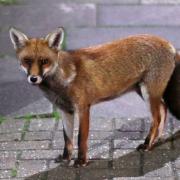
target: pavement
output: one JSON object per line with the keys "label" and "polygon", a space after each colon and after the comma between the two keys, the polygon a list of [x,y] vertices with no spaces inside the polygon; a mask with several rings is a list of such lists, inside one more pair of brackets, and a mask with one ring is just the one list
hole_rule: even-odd
{"label": "pavement", "polygon": [[[16,180],[27,179],[90,179],[111,179],[116,180],[123,179],[180,179],[179,142],[179,122],[169,114],[163,142],[159,143],[155,149],[151,152],[141,153],[135,150],[136,146],[142,143],[149,129],[150,121],[148,118],[149,113],[144,103],[139,96],[132,92],[110,101],[94,105],[91,110],[91,127],[89,141],[89,151],[90,163],[88,167],[77,169],[60,164],[55,164],[53,160],[58,154],[62,152],[63,144],[61,118],[57,118],[53,113],[56,109],[43,95],[41,91],[37,88],[28,84],[25,76],[20,70],[9,38],[8,31],[9,27],[14,26],[20,29],[31,37],[42,37],[57,27],[61,26],[65,27],[67,35],[66,43],[67,49],[72,49],[89,46],[140,33],[147,33],[159,35],[171,41],[177,49],[180,49],[180,0],[60,0],[17,0],[16,4],[4,5],[0,5],[0,121],[2,121],[0,128],[0,179],[12,179]],[[76,124],[75,135],[75,142],[77,135],[77,126]],[[75,146],[74,158],[77,152],[77,146]],[[42,115],[38,117],[30,115]],[[25,118],[16,119],[20,116]]]}

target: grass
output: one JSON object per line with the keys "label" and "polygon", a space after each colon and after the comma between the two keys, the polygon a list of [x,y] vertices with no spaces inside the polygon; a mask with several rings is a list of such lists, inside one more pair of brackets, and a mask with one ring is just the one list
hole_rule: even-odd
{"label": "grass", "polygon": [[59,112],[57,111],[53,111],[52,113],[52,117],[56,119],[54,120],[59,120],[60,118],[61,117]]}
{"label": "grass", "polygon": [[35,114],[31,115],[33,114],[29,114],[22,116],[16,116],[13,118],[18,119],[22,119],[26,121],[30,121],[32,119],[37,119],[42,118],[40,119],[51,118],[55,118],[57,120],[61,119],[59,118],[61,117],[59,112],[57,111],[53,111],[52,113],[42,114]]}
{"label": "grass", "polygon": [[17,0],[0,0],[0,4],[4,5],[8,5],[17,4]]}
{"label": "grass", "polygon": [[0,115],[0,124],[6,120],[6,118],[4,116]]}
{"label": "grass", "polygon": [[32,121],[33,115],[29,114],[25,115],[23,118],[25,121],[24,126],[22,131],[21,138],[22,139],[24,140],[25,135],[28,130],[31,119]]}
{"label": "grass", "polygon": [[26,121],[30,121],[33,117],[33,115],[32,114],[28,114],[24,116],[24,118]]}
{"label": "grass", "polygon": [[11,168],[11,177],[16,177],[17,175],[17,169],[13,168],[12,170]]}

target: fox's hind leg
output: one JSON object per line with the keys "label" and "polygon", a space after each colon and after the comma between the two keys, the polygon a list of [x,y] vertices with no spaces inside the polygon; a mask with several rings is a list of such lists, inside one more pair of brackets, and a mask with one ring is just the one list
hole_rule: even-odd
{"label": "fox's hind leg", "polygon": [[74,123],[74,114],[70,114],[66,112],[62,111],[61,112],[63,124],[63,132],[65,145],[64,146],[63,156],[59,155],[55,160],[55,162],[61,162],[62,160],[65,161],[70,162],[72,154],[73,148],[73,139]]}
{"label": "fox's hind leg", "polygon": [[[160,109],[161,119],[159,127],[158,139],[159,138],[162,136],[166,120],[167,114],[167,108],[163,100],[161,100]],[[147,93],[149,93],[144,89],[143,88],[145,87],[140,86],[136,86],[135,90],[140,97],[147,103],[147,104],[149,108],[149,97]]]}
{"label": "fox's hind leg", "polygon": [[151,117],[152,121],[149,133],[145,140],[144,144],[140,145],[138,149],[150,150],[152,147],[156,139],[162,134],[164,127],[166,117],[166,113],[167,113],[165,105],[162,100],[163,95],[166,88],[169,80],[173,72],[175,66],[173,58],[169,57],[165,62],[162,58],[158,60],[158,65],[156,64],[157,62],[153,64],[149,67],[149,71],[147,71],[141,81],[140,87],[143,98],[147,103],[151,113]]}
{"label": "fox's hind leg", "polygon": [[[146,138],[144,144],[143,144],[138,147],[138,149],[150,150],[152,147],[154,143],[157,138],[158,136],[159,138],[159,130],[161,126],[161,133],[163,131],[164,121],[165,120],[161,118],[160,108],[161,106],[161,98],[150,98],[150,106],[152,117],[152,121],[149,133]],[[160,124],[161,124],[163,125],[160,126]]]}
{"label": "fox's hind leg", "polygon": [[137,148],[139,149],[150,150],[152,147],[156,139],[161,136],[163,131],[166,117],[166,112],[167,114],[166,108],[164,104],[161,99],[161,94],[164,94],[159,92],[163,92],[163,88],[161,86],[162,90],[159,88],[158,90],[151,88],[153,87],[152,83],[151,85],[146,85],[144,82],[141,86],[141,93],[143,98],[146,102],[150,110],[151,114],[152,121],[150,130],[148,135],[145,140],[144,144],[141,145]]}
{"label": "fox's hind leg", "polygon": [[161,138],[163,133],[164,128],[167,117],[167,108],[164,102],[162,101],[164,100],[161,100],[160,109],[161,119],[158,131],[159,131],[158,134],[158,138]]}

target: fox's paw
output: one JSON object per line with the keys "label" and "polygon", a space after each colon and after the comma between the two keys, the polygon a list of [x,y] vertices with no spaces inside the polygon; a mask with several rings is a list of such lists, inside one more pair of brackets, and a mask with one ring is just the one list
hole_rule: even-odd
{"label": "fox's paw", "polygon": [[150,146],[147,144],[140,144],[136,149],[139,151],[151,151],[152,150],[152,146]]}
{"label": "fox's paw", "polygon": [[62,155],[60,155],[56,157],[54,161],[55,163],[59,163],[63,161],[63,159]]}
{"label": "fox's paw", "polygon": [[78,168],[79,167],[85,167],[89,164],[87,160],[80,159],[76,159],[74,163],[74,167]]}
{"label": "fox's paw", "polygon": [[55,161],[54,159],[55,163],[62,163],[67,165],[70,164],[71,160],[72,159],[66,158],[65,158],[61,155],[59,155],[56,159],[55,157]]}

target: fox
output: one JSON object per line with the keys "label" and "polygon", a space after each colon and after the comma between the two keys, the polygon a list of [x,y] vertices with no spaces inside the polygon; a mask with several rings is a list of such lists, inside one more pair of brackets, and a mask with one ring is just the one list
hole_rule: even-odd
{"label": "fox", "polygon": [[158,36],[146,34],[141,34],[129,36],[124,38],[103,44],[72,50],[65,50],[62,48],[65,35],[64,27],[60,27],[51,32],[43,38],[30,38],[21,31],[12,26],[9,31],[11,41],[15,50],[18,61],[23,71],[26,73],[28,82],[39,87],[47,98],[61,110],[62,117],[64,140],[64,147],[63,154],[58,156],[54,161],[58,162],[62,161],[70,163],[73,151],[73,136],[74,122],[76,119],[79,123],[78,140],[78,156],[74,163],[75,167],[88,166],[88,141],[90,114],[90,107],[94,104],[118,97],[126,92],[131,91],[136,91],[146,103],[150,111],[151,125],[149,132],[143,144],[141,144],[136,148],[141,151],[145,151],[152,150],[155,143],[162,135],[165,124],[168,107],[176,117],[180,118],[180,114],[178,110],[180,106],[180,102],[178,97],[180,97],[180,88],[179,84],[180,74],[180,56],[174,46],[168,41]]}

